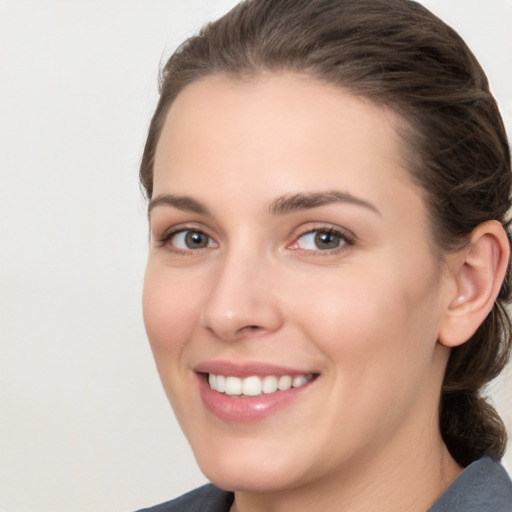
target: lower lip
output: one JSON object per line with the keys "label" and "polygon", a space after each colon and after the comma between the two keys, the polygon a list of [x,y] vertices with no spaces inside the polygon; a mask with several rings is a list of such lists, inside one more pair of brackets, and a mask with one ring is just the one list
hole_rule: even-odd
{"label": "lower lip", "polygon": [[212,390],[207,382],[204,374],[198,374],[201,399],[208,410],[223,421],[230,422],[246,423],[261,420],[277,412],[296,399],[310,387],[316,379],[302,386],[272,393],[255,396],[229,395]]}

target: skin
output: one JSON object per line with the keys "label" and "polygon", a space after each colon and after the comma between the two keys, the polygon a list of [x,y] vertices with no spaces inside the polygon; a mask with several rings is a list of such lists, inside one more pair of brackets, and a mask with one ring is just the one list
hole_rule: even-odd
{"label": "skin", "polygon": [[[440,259],[434,250],[422,194],[403,167],[396,129],[399,120],[389,111],[308,77],[288,74],[262,76],[244,83],[217,75],[186,87],[171,106],[156,152],[150,247],[143,298],[145,324],[161,380],[177,417],[206,476],[218,486],[235,491],[234,511],[324,511],[426,511],[460,471],[444,446],[438,428],[439,393],[449,349],[438,341],[444,334],[449,307],[459,296],[454,270],[461,262],[460,254]],[[200,397],[195,366],[208,360],[269,363],[317,373],[319,377],[293,401],[262,420],[245,423],[223,421],[208,411]],[[270,211],[277,198],[327,191],[338,191],[358,200],[337,200],[319,206],[280,212]],[[304,233],[333,227],[350,236],[334,248],[320,249]],[[205,233],[206,246],[195,250],[184,243],[184,229]],[[169,204],[161,199],[167,194],[190,197],[203,208]],[[180,233],[161,242],[163,236],[172,232]]]}

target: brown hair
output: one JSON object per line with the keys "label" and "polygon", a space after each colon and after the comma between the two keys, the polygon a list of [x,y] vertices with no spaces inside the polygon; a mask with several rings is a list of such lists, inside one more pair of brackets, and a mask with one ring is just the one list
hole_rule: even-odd
{"label": "brown hair", "polygon": [[[505,224],[510,203],[511,178],[509,149],[503,123],[485,75],[476,59],[458,34],[418,3],[408,0],[245,0],[216,22],[208,24],[195,36],[187,40],[171,57],[163,69],[159,102],[151,123],[140,169],[141,183],[148,197],[152,196],[152,175],[155,150],[167,112],[174,99],[188,84],[214,74],[227,74],[233,78],[247,79],[264,71],[290,71],[308,74],[392,109],[400,114],[409,128],[400,133],[404,142],[406,160],[412,177],[424,190],[435,243],[446,252],[462,246],[477,225],[493,218]],[[440,405],[440,427],[445,442],[455,460],[464,466],[484,455],[499,459],[505,451],[506,433],[501,418],[481,394],[482,387],[499,374],[509,359],[511,347],[511,322],[504,308],[511,295],[509,268],[498,298],[490,314],[468,342],[452,350],[445,374]]]}

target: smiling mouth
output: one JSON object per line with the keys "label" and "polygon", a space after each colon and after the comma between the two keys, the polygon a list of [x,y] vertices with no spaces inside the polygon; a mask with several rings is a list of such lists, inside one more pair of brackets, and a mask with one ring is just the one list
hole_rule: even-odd
{"label": "smiling mouth", "polygon": [[319,374],[287,375],[276,376],[272,375],[268,375],[264,377],[252,376],[241,378],[235,376],[223,375],[210,373],[205,375],[210,388],[217,392],[232,396],[249,397],[259,396],[265,394],[270,394],[288,390],[292,388],[298,388],[304,386],[316,378]]}

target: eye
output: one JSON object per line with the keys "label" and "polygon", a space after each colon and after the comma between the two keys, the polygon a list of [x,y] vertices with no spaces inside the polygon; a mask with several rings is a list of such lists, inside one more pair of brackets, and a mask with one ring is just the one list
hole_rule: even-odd
{"label": "eye", "polygon": [[344,233],[333,228],[329,228],[325,229],[317,229],[309,231],[298,237],[292,248],[310,251],[333,251],[341,248],[347,245],[352,245],[353,241],[346,235]]}
{"label": "eye", "polygon": [[184,250],[194,250],[212,247],[217,247],[215,243],[209,236],[202,232],[197,230],[182,230],[171,234],[166,238],[170,244],[177,249]]}

